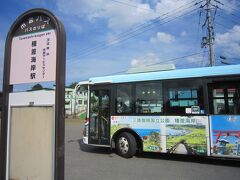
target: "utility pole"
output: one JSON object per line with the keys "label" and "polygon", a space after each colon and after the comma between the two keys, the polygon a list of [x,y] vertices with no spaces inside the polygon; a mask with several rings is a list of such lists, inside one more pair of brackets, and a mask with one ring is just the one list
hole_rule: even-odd
{"label": "utility pole", "polygon": [[208,26],[207,30],[208,28],[209,41],[210,57],[210,66],[214,66],[214,48],[213,44],[214,46],[213,28],[211,18],[211,10],[210,6],[211,0],[207,0],[207,22]]}
{"label": "utility pole", "polygon": [[203,37],[202,40],[202,47],[203,47],[209,46],[210,58],[209,56],[210,62],[210,66],[214,66],[214,30],[212,24],[211,7],[215,7],[217,10],[218,6],[216,4],[216,6],[211,4],[212,1],[217,2],[215,3],[220,3],[220,2],[216,0],[206,0],[206,3],[202,6],[200,7],[203,8],[206,12],[206,18],[204,24],[203,23],[202,27],[207,26],[208,35],[207,36],[209,37]]}

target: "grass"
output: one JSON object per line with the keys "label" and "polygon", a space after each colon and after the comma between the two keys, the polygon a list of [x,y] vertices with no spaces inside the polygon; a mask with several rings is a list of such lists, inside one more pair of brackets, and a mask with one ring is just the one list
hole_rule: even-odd
{"label": "grass", "polygon": [[190,146],[195,149],[199,149],[200,148],[203,154],[208,152],[207,151],[206,130],[203,128],[192,128],[188,127],[190,128],[185,128],[192,131],[191,133],[181,136],[168,136],[167,139],[167,148],[171,148],[172,145],[174,145],[183,140]]}
{"label": "grass", "polygon": [[78,123],[84,123],[85,122],[86,114],[87,113],[82,113],[80,116],[74,117],[65,118],[65,123],[69,124]]}
{"label": "grass", "polygon": [[83,121],[85,120],[83,120],[78,117],[76,118],[65,118],[65,124],[79,124],[80,122],[80,124],[85,122]]}

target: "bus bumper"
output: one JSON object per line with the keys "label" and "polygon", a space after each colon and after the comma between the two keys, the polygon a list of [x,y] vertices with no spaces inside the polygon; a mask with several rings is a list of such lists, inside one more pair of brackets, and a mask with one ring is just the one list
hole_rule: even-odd
{"label": "bus bumper", "polygon": [[87,137],[83,137],[83,142],[84,144],[88,144],[88,138]]}

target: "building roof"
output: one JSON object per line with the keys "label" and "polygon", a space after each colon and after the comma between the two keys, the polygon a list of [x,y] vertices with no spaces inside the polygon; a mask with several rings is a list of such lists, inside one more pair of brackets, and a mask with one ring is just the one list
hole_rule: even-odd
{"label": "building roof", "polygon": [[199,68],[183,69],[164,71],[152,72],[145,73],[127,74],[120,75],[108,76],[90,78],[89,81],[94,84],[101,83],[115,83],[132,82],[143,81],[158,80],[177,79],[199,77],[223,76],[236,75],[240,75],[240,65],[229,65],[227,66],[223,66],[203,67]]}

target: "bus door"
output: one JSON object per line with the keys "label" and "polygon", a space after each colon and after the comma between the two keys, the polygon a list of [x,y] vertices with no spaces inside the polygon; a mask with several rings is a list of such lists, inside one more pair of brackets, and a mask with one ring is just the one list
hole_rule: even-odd
{"label": "bus door", "polygon": [[89,138],[89,142],[90,144],[109,145],[110,143],[110,116],[110,100],[109,89],[98,88],[94,88],[91,90],[90,99],[90,111]]}

